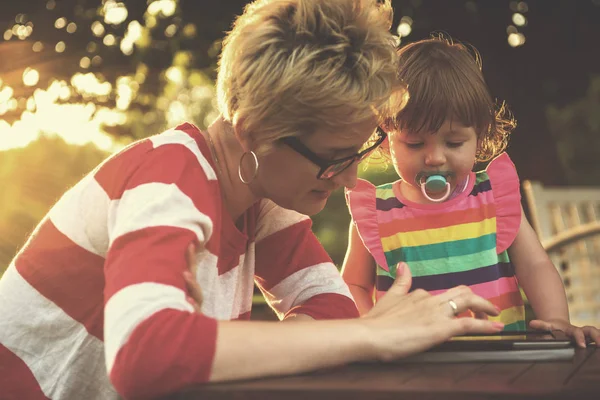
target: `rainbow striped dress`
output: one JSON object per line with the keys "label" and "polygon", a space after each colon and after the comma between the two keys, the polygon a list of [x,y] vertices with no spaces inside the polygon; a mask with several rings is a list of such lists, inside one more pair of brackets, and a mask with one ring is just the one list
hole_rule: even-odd
{"label": "rainbow striped dress", "polygon": [[346,197],[352,217],[362,241],[376,262],[375,297],[378,298],[389,289],[396,276],[396,265],[403,261],[407,263],[413,276],[412,290],[422,288],[436,295],[458,285],[467,285],[477,294],[489,300],[502,310],[498,317],[490,318],[505,323],[505,330],[525,330],[524,306],[514,269],[507,254],[507,248],[512,244],[520,226],[521,214],[519,180],[515,167],[507,154],[503,153],[492,161],[485,170],[471,174],[468,185],[463,192],[443,203],[421,204],[411,202],[402,197],[398,186],[401,181],[385,184],[377,187],[364,180],[360,180],[355,188],[346,192]]}

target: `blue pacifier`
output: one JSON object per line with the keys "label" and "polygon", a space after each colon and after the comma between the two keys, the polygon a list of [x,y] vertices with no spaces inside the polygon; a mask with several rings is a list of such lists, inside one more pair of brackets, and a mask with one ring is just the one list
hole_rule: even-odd
{"label": "blue pacifier", "polygon": [[[449,197],[451,193],[450,184],[447,180],[445,176],[441,175],[433,175],[426,177],[422,176],[419,181],[421,189],[422,194],[429,200],[433,202],[443,202]],[[446,190],[442,197],[434,199],[427,194],[428,191],[435,193]]]}

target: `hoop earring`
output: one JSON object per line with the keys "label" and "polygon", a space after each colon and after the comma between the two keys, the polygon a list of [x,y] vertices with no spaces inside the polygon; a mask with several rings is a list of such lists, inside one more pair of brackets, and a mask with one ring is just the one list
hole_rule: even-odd
{"label": "hoop earring", "polygon": [[[241,181],[243,183],[247,185],[251,183],[256,177],[258,173],[259,164],[258,159],[256,154],[251,150],[252,151],[244,152],[241,157],[238,168],[238,174]],[[254,160],[254,170],[252,176],[249,180],[245,180],[242,173],[242,164],[244,159],[248,154],[252,155]]]}

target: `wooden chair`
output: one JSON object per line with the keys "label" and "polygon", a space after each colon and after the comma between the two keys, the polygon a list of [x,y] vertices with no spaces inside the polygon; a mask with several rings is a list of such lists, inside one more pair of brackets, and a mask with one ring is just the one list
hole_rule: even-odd
{"label": "wooden chair", "polygon": [[524,196],[529,210],[529,220],[561,276],[566,290],[572,325],[591,325],[600,326],[600,187],[544,187],[541,183],[532,181],[523,181]]}

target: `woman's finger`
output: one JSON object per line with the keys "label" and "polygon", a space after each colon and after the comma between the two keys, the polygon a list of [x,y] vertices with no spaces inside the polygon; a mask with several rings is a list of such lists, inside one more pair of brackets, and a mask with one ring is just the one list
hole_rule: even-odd
{"label": "woman's finger", "polygon": [[188,302],[193,307],[195,312],[197,313],[201,313],[201,308],[199,304],[190,296],[186,296],[186,299]]}
{"label": "woman's finger", "polygon": [[477,295],[473,294],[470,290],[457,287],[455,291],[450,290],[442,294],[435,296],[441,307],[442,314],[452,317],[469,310],[478,315],[485,314],[495,316],[499,315],[500,310],[491,302]]}
{"label": "woman's finger", "polygon": [[196,253],[196,247],[193,243],[188,246],[186,254],[188,265],[188,269],[183,272],[183,274],[188,294],[187,298],[188,302],[193,305],[196,312],[200,312],[201,306],[203,301],[203,297],[201,289],[196,279],[197,264]]}
{"label": "woman's finger", "polygon": [[451,321],[450,326],[452,330],[452,336],[461,335],[471,333],[495,333],[499,332],[504,328],[504,324],[500,322],[496,321],[487,320],[471,318],[458,318]]}
{"label": "woman's finger", "polygon": [[197,305],[200,309],[203,301],[203,297],[201,289],[198,283],[194,277],[193,277],[189,271],[184,271],[183,275],[185,281],[188,294],[187,298],[189,303],[193,305]]}
{"label": "woman's finger", "polygon": [[186,252],[186,256],[188,264],[188,269],[192,274],[194,277],[196,276],[197,268],[196,246],[194,243],[190,243],[190,244],[187,248]]}

